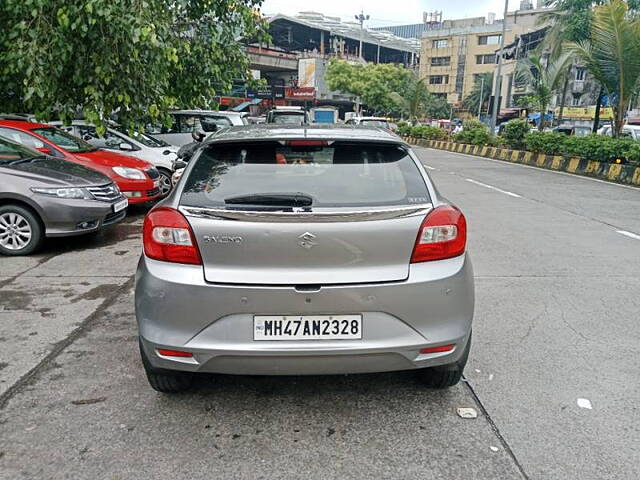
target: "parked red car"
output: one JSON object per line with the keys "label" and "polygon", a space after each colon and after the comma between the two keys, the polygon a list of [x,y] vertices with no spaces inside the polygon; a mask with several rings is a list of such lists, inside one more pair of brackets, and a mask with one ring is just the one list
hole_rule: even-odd
{"label": "parked red car", "polygon": [[50,125],[21,121],[8,121],[0,121],[0,136],[52,156],[89,167],[108,176],[115,182],[131,204],[142,203],[157,199],[160,195],[159,184],[159,173],[154,166],[144,161],[110,151],[98,149],[84,141]]}

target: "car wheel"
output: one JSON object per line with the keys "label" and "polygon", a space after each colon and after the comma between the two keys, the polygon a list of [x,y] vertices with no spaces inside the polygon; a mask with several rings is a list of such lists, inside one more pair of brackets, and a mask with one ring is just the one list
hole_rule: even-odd
{"label": "car wheel", "polygon": [[44,238],[44,230],[39,218],[28,209],[17,205],[6,205],[0,207],[0,253],[11,256],[27,255],[32,253],[40,247]]}
{"label": "car wheel", "polygon": [[427,387],[437,389],[444,389],[454,386],[459,383],[464,371],[470,351],[471,343],[471,334],[462,356],[457,362],[451,364],[422,369],[417,372],[419,377]]}
{"label": "car wheel", "polygon": [[147,358],[140,341],[140,352],[148,382],[153,389],[162,393],[178,393],[183,392],[189,389],[193,380],[193,374],[188,372],[184,372],[153,368]]}
{"label": "car wheel", "polygon": [[159,183],[160,197],[166,197],[170,193],[173,187],[172,176],[171,172],[159,168],[159,175],[160,173],[159,179],[160,185]]}

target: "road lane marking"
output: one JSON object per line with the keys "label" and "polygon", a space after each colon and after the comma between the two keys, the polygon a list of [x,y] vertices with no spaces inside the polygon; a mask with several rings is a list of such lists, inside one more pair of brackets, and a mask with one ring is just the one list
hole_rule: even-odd
{"label": "road lane marking", "polygon": [[425,164],[423,164],[424,167],[429,170],[437,170],[436,168]]}
{"label": "road lane marking", "polygon": [[640,240],[640,235],[630,232],[622,230],[617,230],[617,233],[633,239]]}
{"label": "road lane marking", "polygon": [[466,181],[498,192],[517,198],[522,198],[521,196],[515,193],[511,192],[489,185],[483,183],[469,178],[467,178]]}

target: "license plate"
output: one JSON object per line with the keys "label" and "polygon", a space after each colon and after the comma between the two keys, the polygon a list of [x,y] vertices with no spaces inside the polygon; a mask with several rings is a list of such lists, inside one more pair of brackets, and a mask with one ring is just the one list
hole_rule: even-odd
{"label": "license plate", "polygon": [[128,199],[124,199],[124,200],[118,202],[114,204],[113,205],[113,209],[114,213],[120,212],[121,211],[128,207]]}
{"label": "license plate", "polygon": [[254,316],[254,341],[284,340],[341,340],[362,339],[362,315],[316,315],[304,316],[296,315],[274,316]]}

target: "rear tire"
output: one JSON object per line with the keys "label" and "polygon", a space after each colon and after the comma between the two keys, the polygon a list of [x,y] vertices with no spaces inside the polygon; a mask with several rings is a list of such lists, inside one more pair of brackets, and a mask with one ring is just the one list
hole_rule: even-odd
{"label": "rear tire", "polygon": [[420,379],[428,388],[439,389],[443,389],[452,387],[458,384],[463,374],[469,355],[471,344],[471,334],[462,356],[457,362],[450,364],[422,369],[417,372]]}
{"label": "rear tire", "polygon": [[154,368],[149,361],[140,342],[140,353],[148,382],[153,389],[162,393],[178,393],[186,391],[191,387],[193,380],[193,374],[189,372],[185,372]]}
{"label": "rear tire", "polygon": [[44,229],[39,217],[29,209],[18,205],[9,204],[0,207],[0,253],[9,256],[15,256],[28,255],[35,252],[41,245],[44,239]]}

